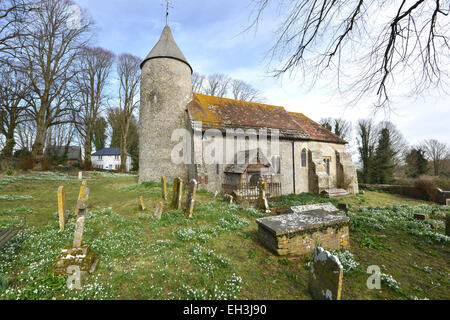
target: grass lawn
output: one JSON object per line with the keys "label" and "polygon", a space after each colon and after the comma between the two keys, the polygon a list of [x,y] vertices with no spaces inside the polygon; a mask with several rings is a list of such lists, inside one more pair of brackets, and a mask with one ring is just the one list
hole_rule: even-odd
{"label": "grass lawn", "polygon": [[[181,211],[170,209],[170,199],[164,203],[164,213],[161,220],[153,218],[154,209],[161,198],[161,187],[159,183],[137,184],[137,176],[94,175],[88,173],[90,191],[88,213],[84,239],[101,258],[95,274],[88,277],[82,291],[68,290],[65,277],[56,277],[49,271],[52,263],[64,247],[72,243],[75,223],[74,211],[80,185],[75,176],[61,174],[33,172],[24,176],[0,177],[0,229],[25,224],[25,231],[0,250],[0,299],[311,299],[308,292],[308,257],[286,258],[277,256],[260,245],[257,239],[257,226],[255,219],[262,216],[257,210],[243,208],[237,205],[229,206],[202,190],[198,191],[194,217],[188,220]],[[351,247],[348,251],[337,252],[345,268],[342,299],[450,299],[449,274],[449,237],[445,237],[443,218],[450,213],[450,208],[380,192],[366,191],[365,194],[338,200],[350,204],[350,229]],[[65,232],[59,232],[56,191],[60,185],[66,186],[68,207],[72,210]],[[283,196],[280,202],[269,203],[273,207],[282,207],[319,201],[330,201],[308,194]],[[383,273],[381,290],[369,290],[365,284],[369,276],[366,271],[370,265],[378,265]],[[413,213],[426,213],[436,220],[421,222],[412,219]],[[138,204],[141,193],[144,197],[147,211],[139,211]]]}

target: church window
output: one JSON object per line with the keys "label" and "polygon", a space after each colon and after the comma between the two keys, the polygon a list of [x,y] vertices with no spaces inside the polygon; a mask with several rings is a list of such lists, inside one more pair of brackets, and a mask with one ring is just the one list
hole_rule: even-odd
{"label": "church window", "polygon": [[304,148],[301,153],[301,165],[302,167],[306,167],[307,165],[307,153],[305,148]]}
{"label": "church window", "polygon": [[329,176],[330,174],[330,159],[324,159],[324,161],[326,169],[326,172]]}
{"label": "church window", "polygon": [[280,174],[281,170],[280,165],[280,157],[279,155],[275,155],[273,156],[272,157],[272,161],[271,161],[273,172],[276,174]]}

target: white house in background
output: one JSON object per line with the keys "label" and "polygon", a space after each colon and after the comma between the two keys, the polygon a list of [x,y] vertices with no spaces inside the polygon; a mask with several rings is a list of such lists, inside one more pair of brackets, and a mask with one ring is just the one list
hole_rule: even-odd
{"label": "white house in background", "polygon": [[[120,152],[120,148],[106,148],[91,154],[91,161],[94,168],[108,170],[119,170],[121,165]],[[127,172],[131,170],[131,161],[132,163],[131,155],[127,152],[126,168]]]}

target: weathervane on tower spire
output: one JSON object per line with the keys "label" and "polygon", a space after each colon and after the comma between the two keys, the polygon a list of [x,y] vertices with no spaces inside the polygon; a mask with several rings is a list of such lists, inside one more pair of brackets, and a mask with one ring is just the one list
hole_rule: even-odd
{"label": "weathervane on tower spire", "polygon": [[173,6],[171,6],[172,2],[172,0],[166,0],[166,26],[168,25],[169,9],[169,8],[173,8]]}

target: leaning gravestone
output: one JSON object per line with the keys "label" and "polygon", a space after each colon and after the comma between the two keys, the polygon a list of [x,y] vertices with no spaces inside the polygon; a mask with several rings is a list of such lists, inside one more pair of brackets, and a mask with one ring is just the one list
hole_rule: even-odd
{"label": "leaning gravestone", "polygon": [[165,200],[167,200],[167,191],[166,178],[164,176],[161,178],[162,190],[162,198]]}
{"label": "leaning gravestone", "polygon": [[163,212],[163,203],[161,202],[159,202],[155,210],[154,217],[155,217],[159,220],[160,220]]}
{"label": "leaning gravestone", "polygon": [[86,180],[84,180],[81,187],[77,203],[76,213],[77,217],[73,245],[68,247],[64,248],[53,264],[52,271],[57,275],[71,276],[74,269],[79,269],[81,275],[84,276],[85,274],[94,272],[98,261],[95,256],[95,254],[91,249],[90,244],[83,244],[83,235],[88,203],[89,191]]}
{"label": "leaning gravestone", "polygon": [[140,209],[144,211],[146,210],[146,208],[142,194],[139,199],[140,201]]}
{"label": "leaning gravestone", "polygon": [[174,178],[173,190],[173,194],[172,203],[173,207],[177,210],[181,209],[182,196],[183,188],[182,190],[183,182],[181,178],[176,178],[175,180]]}
{"label": "leaning gravestone", "polygon": [[185,209],[185,214],[190,218],[192,217],[194,209],[195,201],[197,186],[197,181],[194,179],[192,179],[189,184],[188,194],[187,197]]}
{"label": "leaning gravestone", "polygon": [[313,299],[320,300],[340,300],[341,298],[343,272],[343,268],[338,258],[327,251],[320,247],[316,247],[313,251],[310,269],[309,290]]}
{"label": "leaning gravestone", "polygon": [[58,203],[58,211],[59,219],[60,231],[63,231],[65,228],[66,222],[67,224],[68,217],[66,209],[66,194],[65,187],[61,185],[58,189],[57,195]]}
{"label": "leaning gravestone", "polygon": [[269,213],[271,212],[269,208],[268,203],[266,196],[267,184],[264,180],[260,180],[258,183],[258,189],[259,193],[258,200],[258,205],[261,210],[265,213]]}
{"label": "leaning gravestone", "polygon": [[450,236],[450,215],[447,215],[446,218],[445,228],[446,230],[446,236]]}
{"label": "leaning gravestone", "polygon": [[233,204],[233,196],[228,194],[225,194],[223,198],[223,199],[226,203],[230,205]]}

